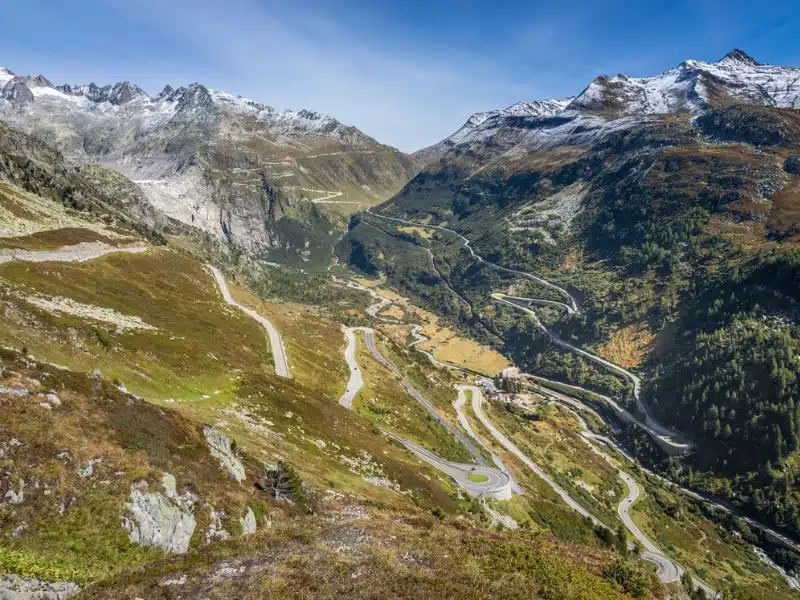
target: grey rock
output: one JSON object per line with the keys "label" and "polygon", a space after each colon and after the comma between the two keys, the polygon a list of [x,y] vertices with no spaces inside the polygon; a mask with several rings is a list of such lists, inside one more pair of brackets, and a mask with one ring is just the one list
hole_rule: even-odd
{"label": "grey rock", "polygon": [[24,480],[20,480],[19,485],[19,491],[17,492],[11,489],[6,492],[5,497],[11,505],[18,505],[24,503],[24,491],[25,485]]}
{"label": "grey rock", "polygon": [[240,459],[236,456],[229,438],[212,427],[208,426],[204,426],[203,431],[209,446],[211,455],[219,459],[220,465],[232,475],[237,482],[243,482],[246,478],[245,469]]}
{"label": "grey rock", "polygon": [[223,520],[225,517],[224,511],[217,511],[212,505],[211,510],[211,522],[205,536],[206,544],[216,540],[227,540],[231,539],[230,533],[224,529]]}
{"label": "grey rock", "polygon": [[255,515],[252,509],[249,506],[245,517],[241,518],[242,531],[244,536],[251,535],[256,533],[257,527],[257,523]]}
{"label": "grey rock", "polygon": [[0,600],[65,600],[80,591],[80,586],[74,582],[62,581],[50,583],[37,580],[24,578],[14,574],[0,575]]}
{"label": "grey rock", "polygon": [[32,92],[25,83],[20,79],[16,78],[10,81],[3,87],[1,97],[7,100],[14,106],[22,106],[28,104],[33,103],[35,99]]}
{"label": "grey rock", "polygon": [[172,553],[185,553],[188,549],[196,525],[191,498],[187,496],[178,496],[175,489],[175,480],[173,476],[166,474],[163,483],[166,493],[154,492],[146,493],[132,485],[130,503],[125,506],[129,514],[121,518],[122,527],[127,531],[132,542],[140,545],[161,548]]}
{"label": "grey rock", "polygon": [[78,473],[81,478],[85,478],[90,477],[94,474],[94,466],[98,464],[102,463],[103,457],[97,457],[99,458],[89,460],[85,468],[79,468]]}
{"label": "grey rock", "polygon": [[785,160],[784,165],[784,170],[788,173],[794,175],[800,175],[800,153],[796,153],[791,155]]}

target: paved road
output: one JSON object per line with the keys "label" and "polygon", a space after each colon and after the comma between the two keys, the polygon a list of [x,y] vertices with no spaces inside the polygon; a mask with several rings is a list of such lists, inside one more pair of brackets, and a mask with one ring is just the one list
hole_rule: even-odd
{"label": "paved road", "polygon": [[570,295],[568,291],[547,280],[533,274],[501,266],[486,260],[475,252],[469,239],[455,231],[441,226],[423,224],[415,222],[374,213],[371,207],[364,211],[373,216],[382,219],[396,222],[412,226],[432,229],[441,231],[458,237],[462,242],[473,258],[486,265],[497,270],[521,276],[556,291],[566,299],[567,303],[553,303],[564,308],[570,313],[579,312],[579,309],[576,300]]}
{"label": "paved road", "polygon": [[291,378],[288,361],[282,338],[276,328],[265,318],[254,311],[237,303],[230,294],[227,284],[223,275],[216,267],[209,265],[225,301],[230,305],[237,307],[263,326],[267,331],[269,336],[276,374],[281,377]]}
{"label": "paved road", "polygon": [[[565,490],[554,481],[544,470],[524,453],[487,418],[482,409],[483,397],[481,390],[475,387],[470,387],[472,394],[472,407],[477,417],[503,447],[516,456],[527,466],[550,486],[570,507],[583,516],[590,519],[595,525],[607,527],[578,502]],[[629,516],[629,510],[640,494],[638,487],[631,477],[620,470],[619,475],[628,487],[628,493],[618,506],[618,513],[626,527],[645,549],[641,557],[658,565],[658,578],[664,582],[676,581],[680,576],[680,570],[674,562],[662,553],[658,549],[639,529]]]}
{"label": "paved road", "polygon": [[605,526],[599,520],[576,501],[560,486],[537,464],[524,453],[490,421],[482,409],[483,395],[480,389],[472,386],[472,410],[483,425],[507,451],[513,454],[538,476],[546,482],[566,504],[581,515],[589,519],[596,525]]}
{"label": "paved road", "polygon": [[[489,467],[483,457],[458,429],[442,418],[428,402],[412,387],[395,366],[383,357],[374,346],[374,332],[371,328],[361,327],[345,328],[348,344],[344,354],[350,370],[350,377],[347,389],[339,403],[347,409],[351,408],[353,398],[363,386],[363,377],[355,359],[356,331],[364,332],[364,340],[374,359],[388,368],[395,376],[400,378],[407,392],[419,402],[441,423],[450,430],[476,459],[477,465],[464,464],[445,460],[411,441],[389,432],[382,432],[399,441],[420,458],[449,476],[471,496],[485,496],[500,499],[509,499],[512,493],[511,478],[505,472]],[[477,482],[470,480],[470,476],[484,476],[487,481]]]}
{"label": "paved road", "polygon": [[416,390],[402,374],[396,366],[382,356],[375,346],[372,329],[365,332],[364,340],[367,347],[375,360],[380,363],[392,372],[401,382],[407,393],[415,399],[435,419],[454,436],[470,454],[478,465],[484,467],[488,466],[486,460],[480,452],[475,446],[458,428],[442,417],[424,396]]}
{"label": "paved road", "polygon": [[530,300],[507,296],[500,293],[494,293],[490,296],[496,301],[509,305],[528,314],[539,328],[548,335],[555,344],[580,355],[594,362],[604,366],[630,379],[634,385],[634,395],[639,407],[645,415],[645,422],[643,423],[610,399],[607,399],[617,413],[625,413],[629,421],[643,428],[650,435],[658,438],[681,454],[689,453],[693,449],[693,445],[674,432],[663,427],[650,417],[640,399],[641,380],[635,375],[613,363],[564,341],[543,324],[534,311],[523,303]]}
{"label": "paved road", "polygon": [[453,406],[456,411],[459,422],[469,436],[479,444],[490,454],[495,465],[499,470],[507,475],[511,483],[512,490],[516,493],[522,495],[523,491],[514,478],[512,473],[505,465],[499,457],[488,448],[474,432],[462,407],[466,404],[466,392],[476,393],[480,393],[479,389],[472,386],[461,385],[457,387],[458,394],[457,399],[453,402]]}
{"label": "paved road", "polygon": [[364,383],[361,371],[355,359],[356,343],[356,338],[355,333],[359,330],[372,335],[373,329],[362,327],[351,327],[344,329],[345,336],[347,341],[347,346],[345,350],[345,359],[348,365],[350,372],[350,377],[345,391],[338,403],[347,409],[350,409],[354,398],[359,391],[363,387]]}
{"label": "paved road", "polygon": [[[733,513],[742,518],[752,526],[764,532],[768,537],[794,551],[800,552],[800,544],[780,533],[742,514],[721,500],[703,495],[683,487],[639,465],[648,474],[659,479],[672,488],[680,491],[692,498],[712,505],[724,511]],[[652,436],[657,437],[679,449],[689,449],[686,444],[662,435],[621,407],[611,398],[571,385],[549,380],[536,375],[522,374],[529,378],[574,389],[577,392],[586,392],[598,397],[608,404],[618,416],[642,428]],[[371,315],[380,320],[397,323],[397,320],[381,317],[376,313],[392,302],[366,287],[354,283],[353,287],[367,291],[381,300],[368,309]],[[547,393],[561,401],[577,408],[591,412],[600,420],[604,421],[603,417],[582,402],[548,388]],[[434,365],[469,373],[473,372],[458,365],[438,360],[429,352],[417,349],[426,355]],[[613,448],[633,463],[639,464],[611,439],[591,433],[593,439],[600,441]],[[421,326],[413,324],[411,332],[415,339],[409,346],[414,346],[427,339],[420,334]]]}
{"label": "paved road", "polygon": [[[503,472],[493,468],[459,463],[442,459],[423,447],[397,435],[384,431],[384,433],[400,442],[418,457],[449,476],[471,496],[491,497],[497,499],[510,499],[512,495],[512,489],[509,477]],[[470,480],[470,476],[483,476],[487,480],[480,483]]]}
{"label": "paved road", "polygon": [[[559,402],[571,401],[566,408],[578,421],[582,429],[582,435],[591,448],[593,452],[601,456],[612,466],[617,469],[618,476],[625,485],[628,491],[626,496],[619,504],[617,508],[618,515],[626,527],[643,549],[641,553],[641,557],[656,564],[659,570],[659,578],[665,582],[678,580],[685,570],[663,553],[638,527],[630,516],[630,510],[641,494],[640,488],[636,482],[628,473],[621,469],[615,460],[595,446],[591,441],[598,441],[614,449],[631,462],[636,462],[613,442],[610,438],[593,433],[581,415],[572,408],[583,408],[580,402],[570,399],[559,394]],[[709,598],[714,598],[715,591],[697,578],[693,577],[694,585],[703,589]]]}
{"label": "paved road", "polygon": [[[519,301],[524,301],[535,304],[561,307],[571,314],[580,312],[577,302],[567,290],[547,280],[533,274],[522,271],[501,266],[486,260],[475,252],[469,239],[455,231],[444,227],[424,224],[373,213],[370,207],[366,212],[370,215],[381,219],[413,226],[427,228],[442,231],[458,237],[474,259],[492,268],[526,278],[557,292],[565,298],[565,303],[549,300],[522,298],[515,298]],[[564,342],[544,326],[532,310],[528,309],[529,314],[535,317],[535,323],[556,343],[566,349],[573,351],[626,377],[633,383],[635,399],[649,426],[663,436],[678,438],[677,434],[664,427],[651,417],[641,398],[640,390],[641,386],[641,381],[636,375],[613,363],[593,354]],[[522,305],[505,300],[503,294],[493,294],[492,297],[518,308],[525,309]]]}

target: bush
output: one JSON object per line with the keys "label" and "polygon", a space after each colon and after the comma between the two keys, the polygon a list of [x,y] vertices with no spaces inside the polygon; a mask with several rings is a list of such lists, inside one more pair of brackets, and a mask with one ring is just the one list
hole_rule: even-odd
{"label": "bush", "polygon": [[622,592],[629,594],[635,598],[646,598],[650,590],[651,582],[649,575],[639,566],[625,559],[619,559],[604,569],[603,574],[606,578],[614,582]]}

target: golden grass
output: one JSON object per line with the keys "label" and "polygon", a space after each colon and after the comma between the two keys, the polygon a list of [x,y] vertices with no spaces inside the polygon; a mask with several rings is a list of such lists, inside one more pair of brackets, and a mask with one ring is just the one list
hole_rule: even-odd
{"label": "golden grass", "polygon": [[[392,300],[398,311],[393,311],[391,307],[384,310],[381,315],[396,318],[404,317],[406,321],[419,324],[423,327],[422,335],[430,339],[416,347],[431,352],[437,358],[492,377],[499,371],[512,365],[502,354],[489,347],[459,335],[450,328],[439,326],[439,316],[413,304],[407,299],[390,290],[380,287],[379,281],[362,279],[360,283],[373,289],[381,295]],[[393,338],[398,344],[405,345],[409,340],[409,329],[407,325],[380,324],[379,328]]]}
{"label": "golden grass", "polygon": [[598,349],[598,354],[604,358],[626,368],[633,368],[639,366],[645,359],[651,350],[656,336],[647,329],[645,325],[640,324],[626,327],[618,330],[611,337],[608,343]]}
{"label": "golden grass", "polygon": [[401,232],[410,234],[419,237],[426,239],[432,238],[434,234],[432,230],[420,227],[408,226],[400,226],[395,229]]}

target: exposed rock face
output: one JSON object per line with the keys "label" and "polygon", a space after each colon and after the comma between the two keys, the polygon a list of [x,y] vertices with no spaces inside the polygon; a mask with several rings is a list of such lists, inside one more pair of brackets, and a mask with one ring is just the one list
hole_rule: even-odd
{"label": "exposed rock face", "polygon": [[224,529],[223,519],[225,518],[225,513],[222,511],[217,511],[212,505],[210,512],[211,521],[205,536],[206,544],[216,540],[227,540],[231,539],[230,533]]}
{"label": "exposed rock face", "polygon": [[80,591],[80,585],[71,582],[63,581],[51,583],[40,581],[36,579],[27,579],[16,575],[11,574],[0,577],[0,600],[65,600]]}
{"label": "exposed rock face", "polygon": [[45,77],[20,77],[0,67],[0,119],[63,152],[69,159],[106,166],[133,180],[151,208],[221,243],[231,244],[258,256],[306,262],[329,258],[330,247],[347,224],[344,214],[358,210],[360,204],[377,204],[397,192],[422,167],[418,161],[326,115],[310,111],[278,111],[267,105],[195,84],[175,89],[169,86],[153,98],[130,81],[99,87],[93,84],[53,86]]}
{"label": "exposed rock face", "polygon": [[34,97],[31,91],[22,80],[16,78],[4,86],[0,95],[7,100],[14,106],[20,106],[34,102]]}
{"label": "exposed rock face", "polygon": [[122,517],[122,527],[128,531],[131,541],[139,545],[157,547],[173,553],[185,553],[188,549],[196,524],[193,509],[193,500],[189,495],[179,496],[176,491],[174,476],[165,473],[163,484],[165,492],[145,492],[134,485],[131,491],[131,501],[126,507],[130,515]]}
{"label": "exposed rock face", "polygon": [[249,506],[246,515],[241,519],[242,529],[243,535],[247,536],[255,533],[257,529],[257,523],[255,515],[252,509]]}
{"label": "exposed rock face", "polygon": [[246,476],[244,466],[241,461],[236,455],[231,441],[229,438],[212,427],[204,426],[203,431],[209,446],[210,451],[213,456],[219,459],[221,467],[228,471],[238,483],[245,480]]}

